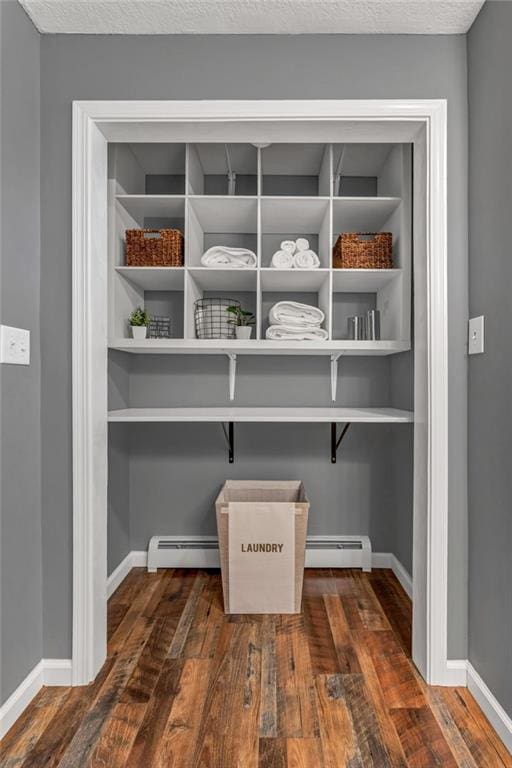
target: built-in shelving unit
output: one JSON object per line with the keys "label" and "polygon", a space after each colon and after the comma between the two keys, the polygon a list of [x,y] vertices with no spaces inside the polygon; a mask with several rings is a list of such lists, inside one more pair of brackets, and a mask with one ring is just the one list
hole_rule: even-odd
{"label": "built-in shelving unit", "polygon": [[[248,144],[124,144],[110,146],[110,202],[109,347],[127,352],[161,354],[392,354],[410,349],[411,231],[410,147],[403,145],[375,145],[287,144],[277,143],[261,149]],[[257,314],[254,338],[247,342],[196,340],[193,303],[200,297],[216,295],[238,299]],[[131,227],[180,227],[185,237],[184,267],[125,267],[124,232]],[[332,247],[339,233],[346,231],[392,231],[394,244],[394,268],[387,270],[332,269]],[[288,299],[314,304],[324,310],[328,342],[276,342],[265,340],[269,309],[276,301]],[[129,337],[128,317],[134,307],[150,302],[157,291],[160,306],[166,306],[174,328],[172,340],[134,342]],[[322,265],[316,270],[272,269],[270,259],[282,240],[307,236]],[[213,244],[251,248],[258,258],[255,269],[212,269],[201,266],[201,255]],[[348,341],[347,317],[371,308],[381,310],[381,342]]]}

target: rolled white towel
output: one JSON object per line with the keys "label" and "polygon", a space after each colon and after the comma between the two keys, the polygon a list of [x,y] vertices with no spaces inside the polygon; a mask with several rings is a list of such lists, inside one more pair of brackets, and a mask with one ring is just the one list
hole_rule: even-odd
{"label": "rolled white towel", "polygon": [[295,268],[304,269],[315,269],[320,266],[320,262],[319,258],[315,252],[311,250],[298,250],[293,257],[293,263]]}
{"label": "rolled white towel", "polygon": [[206,251],[201,258],[201,265],[211,268],[254,268],[257,264],[257,259],[256,254],[248,249],[223,246],[214,246]]}
{"label": "rolled white towel", "polygon": [[296,243],[293,241],[287,240],[285,240],[281,242],[280,246],[280,250],[288,252],[293,255],[295,253],[296,249]]}
{"label": "rolled white towel", "polygon": [[269,321],[271,325],[286,325],[301,329],[308,329],[318,327],[324,322],[325,316],[322,310],[316,307],[291,301],[282,301],[273,305],[269,312]]}
{"label": "rolled white towel", "polygon": [[266,332],[266,338],[270,340],[289,340],[302,341],[309,340],[313,341],[328,340],[328,334],[326,330],[318,327],[301,328],[291,325],[271,325]]}
{"label": "rolled white towel", "polygon": [[288,251],[282,250],[278,250],[273,256],[271,262],[271,266],[278,269],[289,269],[293,268],[294,264],[294,256]]}
{"label": "rolled white towel", "polygon": [[295,242],[296,250],[299,251],[306,251],[310,249],[310,245],[308,240],[305,238],[298,238]]}

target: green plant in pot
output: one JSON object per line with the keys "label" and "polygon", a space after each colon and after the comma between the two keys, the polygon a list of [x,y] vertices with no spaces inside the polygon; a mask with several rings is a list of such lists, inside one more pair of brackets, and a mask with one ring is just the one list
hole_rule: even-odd
{"label": "green plant in pot", "polygon": [[235,325],[235,331],[237,339],[250,339],[252,331],[252,327],[255,322],[255,318],[252,312],[245,310],[238,306],[232,305],[227,308],[227,311],[231,316],[228,322]]}
{"label": "green plant in pot", "polygon": [[147,334],[147,327],[150,321],[150,315],[146,310],[138,306],[130,315],[129,321],[132,331],[132,335],[134,339],[145,339]]}

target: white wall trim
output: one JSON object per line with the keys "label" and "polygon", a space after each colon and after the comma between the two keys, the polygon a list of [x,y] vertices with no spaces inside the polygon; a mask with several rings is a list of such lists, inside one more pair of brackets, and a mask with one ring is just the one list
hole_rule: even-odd
{"label": "white wall trim", "polygon": [[41,660],[24,679],[7,700],[0,709],[0,738],[2,738],[12,726],[35,696],[43,685],[43,664]]}
{"label": "white wall trim", "polygon": [[[147,567],[147,552],[134,550],[128,553],[126,556],[110,575],[107,581],[107,592],[109,598],[112,595],[129,573],[133,567]],[[400,583],[407,595],[412,599],[412,579],[410,575],[402,564],[393,553],[385,553],[373,552],[371,556],[371,563],[373,568],[387,568],[391,569]],[[210,550],[199,550],[195,549],[193,554],[197,553],[198,563],[202,563],[206,556],[205,553],[212,551]],[[191,567],[202,567],[200,565]]]}
{"label": "white wall trim", "polygon": [[470,662],[467,662],[467,686],[485,715],[503,742],[508,751],[512,754],[512,720]]}
{"label": "white wall trim", "polygon": [[42,659],[43,669],[43,685],[48,686],[72,686],[72,663],[71,659]]}
{"label": "white wall trim", "polygon": [[446,172],[447,100],[388,100],[120,101],[85,101],[73,103],[73,494],[73,684],[86,684],[94,678],[105,659],[107,579],[106,566],[107,454],[107,335],[106,328],[107,252],[107,187],[106,158],[108,141],[178,140],[179,135],[190,137],[190,125],[199,134],[211,137],[237,124],[247,131],[272,132],[272,123],[286,123],[287,129],[303,135],[305,128],[316,135],[334,130],[356,131],[376,140],[386,130],[403,142],[413,142],[426,158],[420,174],[422,185],[421,203],[414,209],[422,224],[414,232],[427,228],[423,239],[428,269],[425,311],[419,317],[426,330],[414,347],[427,358],[425,376],[427,395],[415,429],[426,447],[424,463],[415,462],[415,480],[426,475],[426,487],[420,491],[420,515],[426,522],[426,531],[414,536],[415,562],[421,558],[425,567],[415,572],[414,627],[422,643],[413,644],[414,660],[429,684],[442,684],[446,671],[447,654],[448,460],[448,383],[446,374],[448,358]]}
{"label": "white wall trim", "polygon": [[146,567],[147,563],[147,551],[131,551],[126,556],[110,575],[107,580],[107,597],[110,598],[132,569],[136,567]]}
{"label": "white wall trim", "polygon": [[71,659],[42,659],[24,679],[3,705],[0,709],[0,739],[2,739],[44,685],[49,686],[71,686],[71,674],[72,666]]}
{"label": "white wall trim", "polygon": [[446,664],[446,668],[444,681],[444,685],[452,687],[466,687],[467,683],[467,668],[468,662],[463,659],[449,659]]}
{"label": "white wall trim", "polygon": [[391,569],[404,590],[410,599],[412,600],[413,588],[412,578],[401,562],[396,557],[393,553],[382,553],[374,552],[372,555],[372,567],[377,568],[387,568]]}

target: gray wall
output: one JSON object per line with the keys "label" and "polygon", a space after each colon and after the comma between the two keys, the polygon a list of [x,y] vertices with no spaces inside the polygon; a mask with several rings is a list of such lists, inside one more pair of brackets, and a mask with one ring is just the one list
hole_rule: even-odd
{"label": "gray wall", "polygon": [[31,366],[27,367],[1,365],[0,370],[0,427],[1,601],[0,704],[5,701],[42,656],[41,472],[39,314],[40,264],[39,192],[40,91],[39,69],[40,53],[39,36],[17,2],[4,2],[0,4],[1,83],[0,132],[1,196],[0,271],[0,321],[4,324],[27,328],[31,331]]}
{"label": "gray wall", "polygon": [[512,262],[510,254],[510,212],[512,208],[512,155],[510,143],[512,132],[512,105],[510,95],[512,4],[500,2],[487,2],[468,36],[470,114],[470,316],[484,314],[486,326],[485,354],[470,357],[469,378],[469,659],[507,712],[512,717],[512,591],[512,561],[510,550],[512,539],[512,484],[510,440],[512,433],[510,338],[510,316],[512,276]]}
{"label": "gray wall", "polygon": [[[339,449],[339,462],[333,466],[330,461],[330,425],[235,425],[235,465],[227,464],[227,452],[220,424],[195,425],[139,425],[130,427],[130,522],[132,549],[146,549],[149,537],[156,533],[176,534],[215,534],[213,502],[225,478],[299,478],[304,481],[312,506],[309,528],[311,534],[370,534],[377,551],[395,551],[392,529],[395,489],[392,483],[392,452],[389,447],[400,432],[411,431],[407,424],[393,428],[353,425]],[[194,357],[141,356],[130,360],[129,404],[134,407],[152,405],[165,406],[227,405],[227,360],[223,357],[198,358]],[[287,359],[243,357],[238,361],[236,405],[300,405],[323,406],[330,404],[329,361],[324,358],[293,358]],[[390,405],[390,358],[348,358],[342,360],[337,405]],[[119,368],[117,358],[111,368],[117,379]],[[406,465],[411,476],[411,452]],[[410,561],[410,550],[405,557],[406,566]]]}
{"label": "gray wall", "polygon": [[[43,482],[44,530],[50,532],[43,542],[44,583],[52,586],[44,591],[44,649],[47,656],[69,656],[71,644],[71,331],[70,327],[71,243],[71,100],[76,99],[329,98],[448,98],[449,110],[450,388],[450,654],[459,657],[466,654],[465,610],[466,602],[466,364],[464,348],[467,307],[467,124],[466,44],[464,37],[342,36],[304,36],[300,38],[277,36],[136,37],[46,36],[42,39],[42,229],[41,329],[44,341],[42,376]],[[263,428],[257,428],[258,451],[279,438],[279,429],[263,439]],[[212,436],[212,452],[218,451],[218,436]],[[324,442],[319,439],[314,451],[324,450]],[[218,465],[218,472],[227,475],[229,467]],[[360,433],[355,430],[351,440],[358,441]],[[333,469],[321,463],[322,473]],[[306,463],[294,467],[306,471]]]}

